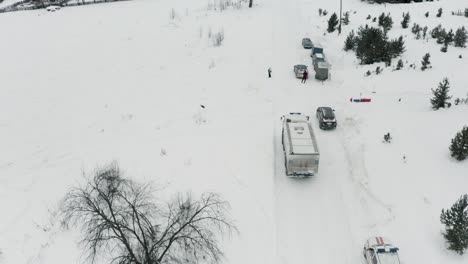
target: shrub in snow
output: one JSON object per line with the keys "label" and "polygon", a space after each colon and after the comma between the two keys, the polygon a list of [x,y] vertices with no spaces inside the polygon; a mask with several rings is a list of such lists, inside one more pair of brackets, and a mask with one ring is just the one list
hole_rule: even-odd
{"label": "shrub in snow", "polygon": [[322,13],[324,17],[325,16],[328,14],[328,11],[325,10],[324,9]]}
{"label": "shrub in snow", "polygon": [[421,29],[420,25],[415,23],[414,23],[412,28],[411,31],[412,33],[417,34]]}
{"label": "shrub in snow", "polygon": [[213,42],[214,46],[218,47],[219,45],[220,47],[224,39],[224,31],[222,30],[218,32],[213,35]]}
{"label": "shrub in snow", "polygon": [[392,28],[393,22],[392,17],[391,19],[390,14],[389,12],[386,16],[383,12],[379,17],[378,19],[378,23],[386,32],[390,30]]}
{"label": "shrub in snow", "polygon": [[338,26],[339,21],[337,16],[336,13],[333,13],[329,19],[328,22],[328,26],[327,31],[330,33],[334,32],[336,28],[337,24]]}
{"label": "shrub in snow", "polygon": [[452,97],[448,95],[450,86],[447,78],[444,78],[442,82],[440,82],[438,88],[434,89],[431,89],[432,92],[434,97],[430,100],[432,107],[432,109],[437,110],[441,108],[450,107],[448,100],[452,98]]}
{"label": "shrub in snow", "polygon": [[372,20],[372,22],[376,22],[377,18],[375,16]]}
{"label": "shrub in snow", "polygon": [[443,12],[442,8],[439,8],[438,11],[437,15],[435,16],[440,17],[442,16],[442,12]]}
{"label": "shrub in snow", "polygon": [[349,12],[345,12],[344,15],[343,21],[342,21],[344,25],[348,25],[350,22],[349,16]]}
{"label": "shrub in snow", "polygon": [[320,16],[322,16],[322,12],[323,12],[322,8],[320,8],[318,9],[319,15]]}
{"label": "shrub in snow", "polygon": [[451,140],[451,144],[449,148],[451,152],[451,156],[455,158],[460,161],[466,159],[468,156],[468,128],[466,125],[461,131],[457,133],[455,137]]}
{"label": "shrub in snow", "polygon": [[446,53],[448,49],[448,47],[445,43],[444,46],[440,49],[441,51],[442,52]]}
{"label": "shrub in snow", "polygon": [[344,50],[346,51],[351,50],[355,50],[356,44],[356,37],[353,29],[348,35],[345,41]]}
{"label": "shrub in snow", "polygon": [[395,69],[398,70],[402,69],[404,65],[402,59],[399,59],[398,61]]}
{"label": "shrub in snow", "polygon": [[381,66],[377,66],[375,71],[376,75],[379,75],[382,71],[380,67]]}
{"label": "shrub in snow", "polygon": [[389,143],[391,143],[392,138],[389,132],[388,133],[384,135],[384,142]]}
{"label": "shrub in snow", "polygon": [[371,17],[370,13],[366,18],[366,20],[369,20]]}
{"label": "shrub in snow", "polygon": [[448,244],[448,249],[456,252],[462,255],[468,247],[468,196],[466,193],[457,200],[452,206],[451,208],[446,210],[442,209],[441,213],[440,218],[441,223],[445,225],[445,230],[443,233],[444,238],[445,238]]}
{"label": "shrub in snow", "polygon": [[457,47],[465,47],[465,45],[467,41],[468,34],[466,29],[464,28],[466,27],[462,27],[457,29],[454,38],[454,45]]}
{"label": "shrub in snow", "polygon": [[428,27],[426,26],[425,26],[422,31],[423,33],[422,37],[424,38],[422,39],[425,39],[427,34]]}
{"label": "shrub in snow", "polygon": [[408,24],[410,20],[410,16],[409,12],[405,13],[407,14],[403,13],[403,19],[401,23],[402,27],[404,28],[408,28]]}
{"label": "shrub in snow", "polygon": [[426,12],[425,14],[426,18],[429,17],[429,12]]}
{"label": "shrub in snow", "polygon": [[427,53],[423,56],[423,59],[421,63],[422,64],[421,69],[422,71],[426,70],[426,69],[431,67],[430,64],[431,64],[430,61],[430,55],[431,54]]}

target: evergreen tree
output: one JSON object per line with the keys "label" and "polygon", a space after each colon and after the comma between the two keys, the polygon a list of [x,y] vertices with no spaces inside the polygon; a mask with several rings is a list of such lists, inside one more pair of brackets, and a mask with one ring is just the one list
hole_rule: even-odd
{"label": "evergreen tree", "polygon": [[454,38],[454,45],[457,47],[465,47],[466,41],[467,43],[467,36],[468,38],[467,30],[464,28],[466,27],[462,27],[457,29]]}
{"label": "evergreen tree", "polygon": [[443,44],[445,41],[446,36],[447,38],[447,33],[445,29],[442,29],[439,33],[437,37],[437,43],[439,44]]}
{"label": "evergreen tree", "polygon": [[414,23],[412,28],[411,31],[412,33],[417,34],[421,29],[420,25],[415,23]]}
{"label": "evergreen tree", "polygon": [[330,33],[334,32],[336,28],[337,24],[338,26],[339,21],[337,16],[336,13],[333,13],[328,21],[328,27],[327,31]]}
{"label": "evergreen tree", "polygon": [[444,78],[442,82],[440,82],[438,88],[434,90],[435,89],[431,89],[434,96],[430,101],[434,110],[437,110],[441,108],[445,108],[448,102],[448,100],[452,98],[452,97],[448,95],[449,89],[450,87],[449,82],[447,78]]}
{"label": "evergreen tree", "polygon": [[437,39],[439,37],[440,33],[442,30],[442,26],[440,23],[438,26],[431,30],[431,37]]}
{"label": "evergreen tree", "polygon": [[364,28],[361,27],[358,33],[357,39],[356,52],[356,56],[360,59],[362,64],[371,64],[375,62],[380,62],[386,60],[388,56],[388,46],[387,37],[385,33],[381,29],[372,27],[368,27]]}
{"label": "evergreen tree", "polygon": [[455,158],[460,161],[466,159],[468,156],[468,128],[466,125],[461,131],[457,133],[455,137],[451,140],[451,144],[449,148],[451,152],[451,156]]}
{"label": "evergreen tree", "polygon": [[426,12],[425,14],[426,18],[429,17],[429,12]]}
{"label": "evergreen tree", "polygon": [[423,71],[430,67],[430,54],[428,53],[426,53],[423,57],[421,70]]}
{"label": "evergreen tree", "polygon": [[402,27],[404,28],[408,28],[408,24],[410,20],[410,16],[408,11],[405,15],[405,13],[403,13],[403,19],[401,23]]}
{"label": "evergreen tree", "polygon": [[427,34],[428,27],[426,25],[423,29],[423,36],[422,34],[423,39],[425,39]]}
{"label": "evergreen tree", "polygon": [[465,8],[464,12],[464,16],[467,17],[468,17],[468,8]]}
{"label": "evergreen tree", "polygon": [[444,44],[447,45],[451,44],[454,40],[454,34],[452,29],[450,29],[450,30],[446,35],[444,40]]}
{"label": "evergreen tree", "polygon": [[461,196],[455,204],[453,204],[451,208],[446,210],[442,209],[441,213],[440,218],[441,223],[445,225],[445,232],[442,233],[444,237],[448,243],[448,249],[456,252],[462,255],[468,247],[468,195],[466,194]]}
{"label": "evergreen tree", "polygon": [[344,50],[346,51],[350,50],[354,50],[356,45],[356,37],[353,29],[348,35],[345,41]]}
{"label": "evergreen tree", "polygon": [[399,70],[403,68],[404,64],[403,65],[403,60],[401,59],[399,59],[397,63],[396,70]]}
{"label": "evergreen tree", "polygon": [[386,15],[383,13],[379,16],[378,21],[379,26],[382,26],[385,32],[387,32],[392,28],[393,22],[392,18],[390,17],[390,13],[389,13]]}
{"label": "evergreen tree", "polygon": [[442,8],[439,8],[438,11],[437,15],[435,16],[440,17],[442,16],[442,12],[443,12]]}
{"label": "evergreen tree", "polygon": [[398,37],[400,38],[391,41],[389,47],[389,53],[390,57],[396,57],[402,54],[405,50],[404,42],[403,40],[403,36]]}

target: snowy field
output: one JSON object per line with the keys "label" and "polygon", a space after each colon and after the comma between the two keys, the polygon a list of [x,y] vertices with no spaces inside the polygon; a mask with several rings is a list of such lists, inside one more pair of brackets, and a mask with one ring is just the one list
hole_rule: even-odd
{"label": "snowy field", "polygon": [[[450,80],[453,98],[467,96],[468,49],[450,47],[445,54],[434,40],[416,40],[410,30],[414,22],[431,29],[439,23],[448,28],[468,27],[468,18],[450,15],[450,11],[467,8],[465,0],[452,0],[402,5],[370,5],[358,0],[343,0],[343,11],[350,11],[350,25],[344,26],[342,35],[325,34],[327,17],[318,16],[319,6],[330,13],[339,11],[339,2],[326,0],[255,0],[254,8],[229,9],[219,12],[208,7],[209,1],[177,0],[136,0],[132,1],[66,8],[53,13],[41,10],[0,14],[1,49],[0,77],[0,263],[38,264],[81,263],[81,251],[76,245],[79,233],[61,231],[53,213],[69,187],[80,181],[83,174],[116,159],[127,176],[143,181],[150,180],[165,188],[160,195],[166,198],[179,191],[197,194],[206,191],[220,192],[230,203],[240,234],[225,240],[226,263],[328,264],[363,263],[361,251],[366,238],[377,235],[391,238],[400,249],[401,263],[450,264],[467,264],[468,258],[446,250],[439,219],[440,209],[449,207],[463,194],[468,193],[468,161],[458,162],[451,158],[448,148],[451,139],[468,121],[468,104],[432,112],[430,105],[431,92],[445,76]],[[285,177],[281,139],[281,115],[290,112],[303,112],[314,117],[317,106],[330,106],[337,110],[338,129],[323,132],[313,122],[321,155],[319,175],[308,179],[293,179]],[[366,15],[378,16],[383,12],[391,12],[394,23],[390,36],[406,36],[405,69],[393,72],[388,67],[379,75],[364,77],[366,71],[375,69],[378,65],[360,66],[353,52],[343,52],[344,39],[349,32],[366,23]],[[304,36],[321,43],[332,66],[331,79],[322,83],[311,79],[304,84],[293,77],[292,65],[302,63],[312,67],[308,51],[303,49],[300,42]],[[419,71],[420,60],[427,51],[431,54],[432,70]],[[224,31],[224,43],[216,48],[209,36]],[[410,29],[401,29],[401,14],[410,11]],[[372,97],[372,103],[349,103],[349,97]],[[392,144],[382,144],[383,134],[392,133]],[[435,14],[441,6],[445,15],[436,19]],[[273,69],[273,78],[267,79],[268,66]],[[407,68],[412,63],[417,63],[417,70]]]}

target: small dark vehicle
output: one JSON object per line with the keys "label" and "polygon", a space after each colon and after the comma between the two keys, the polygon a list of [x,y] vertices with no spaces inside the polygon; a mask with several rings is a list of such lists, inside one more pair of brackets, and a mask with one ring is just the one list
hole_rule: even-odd
{"label": "small dark vehicle", "polygon": [[302,46],[306,49],[312,49],[313,45],[312,40],[311,42],[310,38],[303,38],[302,41]]}
{"label": "small dark vehicle", "polygon": [[319,122],[319,125],[320,129],[335,129],[337,125],[337,122],[335,117],[334,110],[330,107],[318,107],[316,113],[317,118]]}

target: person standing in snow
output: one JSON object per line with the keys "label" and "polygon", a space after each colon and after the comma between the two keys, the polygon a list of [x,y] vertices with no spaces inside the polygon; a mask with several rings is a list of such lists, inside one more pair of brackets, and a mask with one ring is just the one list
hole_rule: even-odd
{"label": "person standing in snow", "polygon": [[268,78],[271,78],[271,74],[272,72],[271,68],[268,68]]}
{"label": "person standing in snow", "polygon": [[303,73],[303,77],[301,81],[301,83],[305,83],[308,77],[308,73],[306,69]]}

